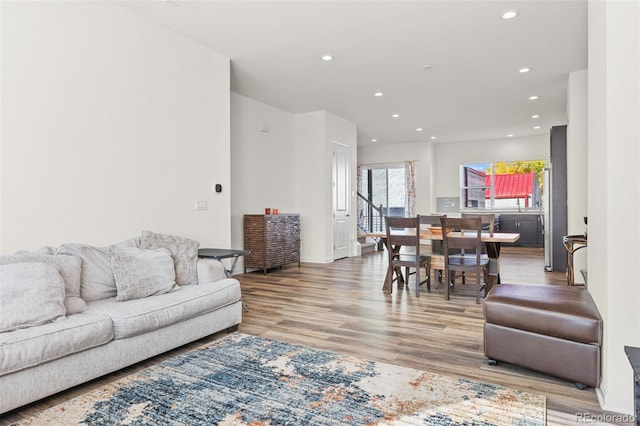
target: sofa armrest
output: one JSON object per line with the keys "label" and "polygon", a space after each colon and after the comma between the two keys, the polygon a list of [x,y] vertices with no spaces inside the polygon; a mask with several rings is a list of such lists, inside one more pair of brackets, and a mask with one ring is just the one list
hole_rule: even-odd
{"label": "sofa armrest", "polygon": [[200,284],[212,282],[227,278],[225,271],[225,268],[222,262],[218,260],[210,258],[199,258],[197,262],[197,267],[198,283]]}

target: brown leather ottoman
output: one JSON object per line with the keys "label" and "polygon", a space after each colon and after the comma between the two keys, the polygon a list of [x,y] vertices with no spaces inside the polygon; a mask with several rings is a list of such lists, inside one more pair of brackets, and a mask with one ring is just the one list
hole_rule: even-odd
{"label": "brown leather ottoman", "polygon": [[574,381],[579,389],[583,389],[587,386],[598,387],[600,377],[600,349],[602,341],[602,321],[597,309],[588,291],[582,288],[547,285],[526,285],[503,284],[493,287],[486,297],[484,304],[484,351],[491,365],[501,361],[538,371],[554,376]]}

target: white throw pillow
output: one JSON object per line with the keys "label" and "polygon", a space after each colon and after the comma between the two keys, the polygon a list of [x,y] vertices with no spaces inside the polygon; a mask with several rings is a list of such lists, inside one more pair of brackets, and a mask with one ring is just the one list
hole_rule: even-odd
{"label": "white throw pillow", "polygon": [[32,262],[24,262],[0,265],[0,333],[43,324],[65,318],[65,308],[64,304],[65,292],[65,283],[56,266],[50,263]]}
{"label": "white throw pillow", "polygon": [[143,231],[141,238],[141,248],[148,249],[166,248],[170,251],[175,265],[176,281],[179,285],[198,284],[197,270],[197,266],[199,242],[183,237],[147,231]]}
{"label": "white throw pillow", "polygon": [[64,244],[58,248],[57,254],[74,255],[78,256],[82,258],[82,266],[80,292],[80,296],[86,301],[92,301],[104,299],[116,296],[116,286],[111,267],[110,253],[108,248],[100,248],[78,243]]}
{"label": "white throw pillow", "polygon": [[80,296],[81,275],[82,267],[82,260],[79,256],[65,255],[54,255],[19,252],[21,254],[8,255],[0,256],[0,264],[9,264],[25,262],[31,262],[50,263],[56,265],[65,283],[65,298],[64,302],[67,315],[78,313],[85,311],[87,307],[86,303]]}
{"label": "white throw pillow", "polygon": [[111,247],[111,261],[117,289],[116,301],[123,301],[167,293],[179,289],[175,279],[174,262],[168,249],[163,248],[150,250],[132,247]]}

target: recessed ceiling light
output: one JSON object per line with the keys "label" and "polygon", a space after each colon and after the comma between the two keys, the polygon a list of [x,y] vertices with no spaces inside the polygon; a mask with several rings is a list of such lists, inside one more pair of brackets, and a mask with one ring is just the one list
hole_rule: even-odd
{"label": "recessed ceiling light", "polygon": [[371,138],[371,142],[377,142],[377,139],[373,138],[372,140]]}
{"label": "recessed ceiling light", "polygon": [[329,55],[324,55],[320,58],[324,61],[329,61],[333,60],[333,56]]}
{"label": "recessed ceiling light", "polygon": [[428,70],[432,69],[433,67],[433,65],[428,64],[424,64],[426,65],[423,65],[423,69]]}
{"label": "recessed ceiling light", "polygon": [[536,100],[540,98],[536,95],[533,95],[529,97],[529,100]]}
{"label": "recessed ceiling light", "polygon": [[393,119],[394,118],[398,118],[399,116],[399,114],[392,114]]}
{"label": "recessed ceiling light", "polygon": [[532,119],[536,119],[540,117],[540,115],[536,114],[535,114],[531,116]]}
{"label": "recessed ceiling light", "polygon": [[531,71],[531,69],[527,67],[524,67],[518,70],[520,71],[518,72],[523,73],[527,73]]}
{"label": "recessed ceiling light", "polygon": [[375,91],[374,96],[379,97],[383,96],[383,93],[381,92],[376,92]]}
{"label": "recessed ceiling light", "polygon": [[510,11],[506,11],[501,15],[502,19],[509,20],[515,18],[517,15],[518,17],[519,12],[514,10],[508,10]]}
{"label": "recessed ceiling light", "polygon": [[539,125],[532,127],[535,129],[540,129],[541,127],[542,126],[537,126]]}
{"label": "recessed ceiling light", "polygon": [[430,138],[431,140],[435,140],[436,138],[436,136],[431,136]]}
{"label": "recessed ceiling light", "polygon": [[423,131],[423,129],[421,128],[417,128],[416,131],[419,132]]}

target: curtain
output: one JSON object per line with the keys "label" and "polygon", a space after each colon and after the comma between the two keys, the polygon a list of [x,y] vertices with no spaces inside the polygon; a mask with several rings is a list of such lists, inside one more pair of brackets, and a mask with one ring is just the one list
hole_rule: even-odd
{"label": "curtain", "polygon": [[[364,217],[364,213],[365,205],[363,200],[358,195],[357,198],[357,224],[360,225],[363,223]],[[361,194],[362,193],[361,170],[361,166],[357,164],[357,192]]]}
{"label": "curtain", "polygon": [[407,161],[404,163],[405,171],[405,194],[406,198],[405,203],[406,207],[406,211],[405,213],[406,217],[413,217],[416,215],[415,208],[416,193],[415,188],[415,161]]}

